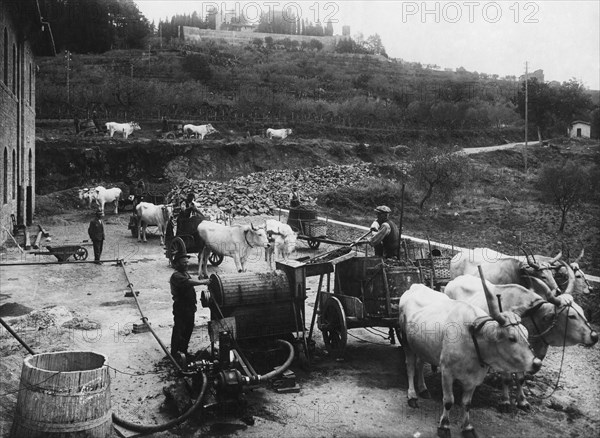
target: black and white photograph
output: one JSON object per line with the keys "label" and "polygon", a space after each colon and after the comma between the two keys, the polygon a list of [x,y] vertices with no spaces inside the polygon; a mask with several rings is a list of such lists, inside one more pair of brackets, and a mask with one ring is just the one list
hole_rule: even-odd
{"label": "black and white photograph", "polygon": [[600,435],[600,2],[596,0],[405,1],[401,0],[200,1],[196,0],[0,0],[0,438],[234,437],[351,438],[594,438]]}

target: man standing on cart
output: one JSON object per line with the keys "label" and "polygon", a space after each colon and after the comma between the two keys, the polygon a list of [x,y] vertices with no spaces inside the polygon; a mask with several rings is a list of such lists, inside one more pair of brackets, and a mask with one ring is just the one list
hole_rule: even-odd
{"label": "man standing on cart", "polygon": [[375,232],[375,233],[368,241],[370,245],[374,247],[375,256],[390,258],[398,257],[400,245],[400,234],[398,226],[388,218],[392,210],[388,207],[384,205],[378,207],[374,210],[377,214],[377,219],[371,226],[371,230]]}

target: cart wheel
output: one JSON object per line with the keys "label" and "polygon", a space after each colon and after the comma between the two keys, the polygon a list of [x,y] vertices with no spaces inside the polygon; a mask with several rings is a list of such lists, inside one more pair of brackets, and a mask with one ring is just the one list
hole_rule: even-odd
{"label": "cart wheel", "polygon": [[175,262],[174,258],[177,253],[187,252],[185,244],[183,240],[179,237],[174,237],[169,247],[169,261],[171,266],[175,265],[174,260]]}
{"label": "cart wheel", "polygon": [[212,266],[219,266],[222,262],[225,256],[217,254],[213,252],[211,252],[208,259]]}
{"label": "cart wheel", "polygon": [[73,258],[76,260],[86,260],[88,256],[88,252],[86,248],[83,247],[79,247],[73,255]]}
{"label": "cart wheel", "polygon": [[93,135],[94,133],[94,131],[92,130],[86,130],[84,133],[84,137],[88,137]]}
{"label": "cart wheel", "polygon": [[325,303],[321,317],[320,325],[326,349],[334,359],[342,358],[347,341],[347,329],[345,312],[339,300],[334,297],[330,297]]}
{"label": "cart wheel", "polygon": [[172,132],[168,132],[166,135],[166,139],[175,139],[176,137],[174,133]]}
{"label": "cart wheel", "polygon": [[312,249],[318,249],[320,245],[321,242],[315,239],[311,238],[312,239],[308,239],[308,246]]}

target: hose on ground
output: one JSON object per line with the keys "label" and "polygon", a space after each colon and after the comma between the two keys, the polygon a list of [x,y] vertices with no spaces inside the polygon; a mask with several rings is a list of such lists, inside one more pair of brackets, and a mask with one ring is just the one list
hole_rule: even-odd
{"label": "hose on ground", "polygon": [[195,403],[183,414],[175,419],[163,424],[151,426],[149,425],[137,424],[123,419],[119,417],[114,413],[112,414],[113,422],[118,425],[130,430],[143,433],[154,433],[168,430],[184,422],[195,412],[201,407],[203,406],[203,401],[208,385],[208,378],[206,373],[202,372],[202,377],[203,381],[200,393]]}
{"label": "hose on ground", "polygon": [[290,353],[286,361],[279,367],[268,373],[264,375],[260,375],[250,379],[250,383],[253,384],[264,381],[272,379],[280,375],[289,368],[294,358],[294,349],[291,343],[281,339],[276,339],[275,342],[281,345],[289,347]]}

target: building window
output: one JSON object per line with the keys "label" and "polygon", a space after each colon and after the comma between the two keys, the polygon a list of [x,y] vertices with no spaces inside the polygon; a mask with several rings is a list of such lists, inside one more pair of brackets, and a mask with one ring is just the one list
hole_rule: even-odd
{"label": "building window", "polygon": [[14,43],[12,49],[12,91],[16,96],[17,88],[17,53],[16,46]]}
{"label": "building window", "polygon": [[32,94],[33,74],[33,67],[30,61],[29,66],[29,85],[28,83],[29,89],[29,104],[31,107],[32,103]]}
{"label": "building window", "polygon": [[16,197],[17,177],[16,160],[16,152],[13,148],[12,159],[12,184],[12,199],[14,200]]}
{"label": "building window", "polygon": [[8,154],[6,146],[4,149],[3,158],[3,176],[4,174],[3,183],[3,204],[7,204],[8,202]]}
{"label": "building window", "polygon": [[4,37],[3,44],[4,42],[3,51],[3,62],[4,66],[3,75],[3,81],[7,86],[8,84],[8,69],[9,65],[8,60],[8,33],[6,27],[4,30]]}

